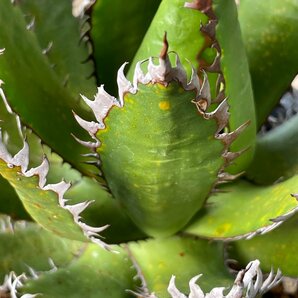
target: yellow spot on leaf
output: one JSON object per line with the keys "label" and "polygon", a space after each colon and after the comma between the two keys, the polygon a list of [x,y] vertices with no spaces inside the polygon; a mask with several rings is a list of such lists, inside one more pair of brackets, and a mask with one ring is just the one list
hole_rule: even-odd
{"label": "yellow spot on leaf", "polygon": [[159,108],[162,110],[169,110],[170,109],[170,105],[169,101],[161,101],[159,104]]}
{"label": "yellow spot on leaf", "polygon": [[224,234],[230,230],[232,226],[230,223],[225,223],[221,225],[216,231],[220,236]]}

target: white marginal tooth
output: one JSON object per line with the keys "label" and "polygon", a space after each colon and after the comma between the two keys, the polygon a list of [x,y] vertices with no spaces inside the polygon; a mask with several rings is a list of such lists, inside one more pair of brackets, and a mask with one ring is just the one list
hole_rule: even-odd
{"label": "white marginal tooth", "polygon": [[83,141],[77,138],[76,136],[72,135],[77,142],[86,147],[92,150],[94,150],[100,146],[100,142],[98,140],[95,142],[87,141]]}
{"label": "white marginal tooth", "polygon": [[34,168],[31,169],[24,173],[24,174],[26,177],[30,177],[34,175],[39,175],[39,187],[42,188],[43,188],[46,182],[46,177],[48,173],[49,169],[49,163],[46,157],[45,157],[42,162],[38,167]]}
{"label": "white marginal tooth", "polygon": [[152,79],[152,80],[156,78],[156,74],[155,76],[157,66],[153,63],[153,59],[151,56],[148,61],[148,67],[147,65],[148,72],[150,76]]}
{"label": "white marginal tooth", "polygon": [[5,162],[10,163],[12,162],[12,158],[5,145],[2,141],[2,133],[0,128],[0,158],[4,160]]}
{"label": "white marginal tooth", "polygon": [[35,23],[35,17],[33,17],[29,24],[26,26],[26,29],[30,31],[30,30],[34,29]]}
{"label": "white marginal tooth", "polygon": [[92,135],[95,135],[99,129],[104,129],[104,127],[103,123],[99,123],[92,121],[87,121],[83,119],[79,116],[77,114],[73,113],[75,118],[79,125],[89,133]]}
{"label": "white marginal tooth", "polygon": [[66,191],[70,188],[71,184],[69,183],[64,182],[66,181],[62,181],[56,184],[49,184],[43,187],[43,190],[51,190],[57,193],[58,195],[59,203],[61,207],[65,207],[65,201],[63,198],[64,195]]}
{"label": "white marginal tooth", "polygon": [[[218,288],[214,288],[209,292],[211,293],[206,294],[206,296],[204,297],[209,298],[224,298],[223,292],[225,288],[223,287],[216,287]],[[233,298],[237,298],[239,297],[235,297]],[[241,298],[240,296],[239,298]]]}
{"label": "white marginal tooth", "polygon": [[198,275],[194,277],[190,280],[189,285],[190,291],[189,298],[204,298],[205,296],[201,288],[196,283],[198,279],[203,275],[201,274]]}
{"label": "white marginal tooth", "polygon": [[146,60],[140,61],[136,64],[134,73],[133,82],[134,89],[137,90],[138,86],[138,82],[139,82],[145,85],[149,83],[151,79],[150,76],[144,74],[141,68],[141,66],[144,62],[148,60],[147,58]]}
{"label": "white marginal tooth", "polygon": [[170,280],[168,288],[167,287],[168,292],[172,297],[177,298],[188,298],[178,290],[175,284],[175,277],[173,274]]}
{"label": "white marginal tooth", "polygon": [[92,110],[97,121],[102,125],[104,125],[103,121],[104,119],[107,115],[112,106],[119,106],[119,105],[118,101],[114,97],[110,95],[104,90],[104,86],[102,84],[98,89],[98,91],[95,97],[94,101],[89,100],[88,98],[82,95],[81,96],[84,101]]}
{"label": "white marginal tooth", "polygon": [[125,77],[124,73],[124,69],[128,62],[125,62],[119,69],[117,73],[117,76],[118,92],[121,108],[123,106],[124,102],[124,95],[129,92],[130,93],[135,94],[137,90],[134,87],[130,81]]}
{"label": "white marginal tooth", "polygon": [[79,223],[83,230],[87,233],[99,233],[103,231],[109,227],[109,225],[107,225],[100,227],[92,227],[84,223],[81,222]]}
{"label": "white marginal tooth", "polygon": [[192,64],[191,69],[192,67],[192,71],[190,80],[187,85],[187,90],[196,90],[197,95],[199,95],[200,89],[201,87],[198,75],[197,74],[196,70]]}
{"label": "white marginal tooth", "polygon": [[187,90],[187,75],[185,69],[182,64],[180,60],[179,56],[176,52],[175,54],[176,56],[175,60],[176,66],[171,70],[175,71],[175,73],[174,75],[176,80],[180,82],[185,90],[186,88]]}
{"label": "white marginal tooth", "polygon": [[[2,55],[4,53],[5,49],[6,48],[2,48],[1,50],[0,48],[0,55]],[[0,85],[1,85],[1,84],[0,83]]]}
{"label": "white marginal tooth", "polygon": [[[14,114],[9,104],[8,103],[7,99],[2,88],[0,88],[0,95],[2,98],[4,103],[7,110],[10,114]],[[1,82],[0,87],[2,83],[3,85],[3,81],[0,82],[0,84]]]}
{"label": "white marginal tooth", "polygon": [[216,134],[218,134],[221,130],[225,128],[228,122],[229,118],[229,113],[228,111],[229,107],[226,99],[223,101],[222,101],[214,111],[210,113],[206,113],[205,112],[204,117],[208,119],[212,118],[216,119],[218,127]]}
{"label": "white marginal tooth", "polygon": [[12,164],[17,165],[15,166],[20,166],[23,173],[25,173],[27,169],[29,162],[29,147],[27,143],[28,142],[24,142],[23,148],[12,158]]}
{"label": "white marginal tooth", "polygon": [[204,78],[202,86],[200,90],[200,94],[201,98],[203,98],[207,100],[208,104],[208,106],[209,106],[211,102],[211,98],[210,87],[209,81],[206,73],[204,71],[203,75],[204,73]]}
{"label": "white marginal tooth", "polygon": [[91,201],[84,201],[86,202],[78,203],[79,204],[65,206],[65,208],[69,210],[75,217],[78,217],[80,214],[81,213],[93,202]]}
{"label": "white marginal tooth", "polygon": [[117,251],[113,251],[111,247],[109,245],[97,238],[91,237],[90,240],[94,243],[101,246],[104,249],[108,251],[111,251],[115,253],[120,253]]}

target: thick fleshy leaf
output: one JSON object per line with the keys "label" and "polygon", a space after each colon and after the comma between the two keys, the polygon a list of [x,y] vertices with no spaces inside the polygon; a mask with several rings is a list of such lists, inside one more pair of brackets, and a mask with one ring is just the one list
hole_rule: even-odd
{"label": "thick fleshy leaf", "polygon": [[247,177],[257,183],[262,184],[271,184],[278,180],[283,180],[293,176],[293,175],[297,174],[298,162],[298,116],[295,116],[279,126],[264,135],[259,136],[257,142],[256,150],[253,162],[246,172]]}
{"label": "thick fleshy leaf", "polygon": [[69,189],[70,184],[63,181],[53,184],[47,184],[47,176],[49,169],[49,162],[45,157],[40,165],[36,167],[28,169],[29,161],[29,147],[28,143],[24,141],[23,147],[18,153],[13,156],[8,152],[6,146],[0,138],[0,173],[14,188],[26,209],[33,219],[45,228],[61,236],[75,240],[87,241],[87,238],[92,241],[106,248],[109,248],[104,242],[97,238],[99,232],[103,230],[107,227],[95,228],[89,226],[81,221],[81,212],[86,209],[91,202],[83,202],[73,205],[69,205],[64,197],[65,192]]}
{"label": "thick fleshy leaf", "polygon": [[297,238],[298,233],[297,229],[298,225],[298,217],[296,215],[274,231],[265,235],[258,236],[250,240],[244,240],[232,242],[229,245],[228,256],[240,262],[241,264],[245,264],[246,261],[257,257],[261,262],[261,266],[265,271],[269,272],[272,266],[275,268],[280,268],[284,276],[291,276],[296,278],[298,275],[298,268],[297,251],[298,247]]}
{"label": "thick fleshy leaf", "polygon": [[[186,3],[182,0],[164,0],[161,4],[153,21],[138,51],[127,77],[132,78],[134,66],[141,60],[145,59],[150,56],[157,56],[161,45],[162,37],[166,30],[170,45],[169,49],[177,52],[181,58],[181,62],[186,68],[190,76],[191,70],[188,60],[194,65],[196,69],[207,71],[210,80],[211,92],[213,99],[215,100],[225,85],[225,94],[221,94],[222,98],[227,97],[232,112],[229,121],[230,130],[234,130],[244,123],[250,120],[250,125],[246,129],[242,136],[232,145],[232,151],[242,151],[244,148],[249,149],[241,155],[228,170],[233,173],[238,173],[246,168],[253,156],[255,140],[255,115],[252,91],[247,60],[241,36],[239,24],[237,18],[237,12],[235,4],[233,0],[225,1],[213,1],[212,5],[215,15],[214,19],[210,19],[210,23],[206,24],[208,17],[199,11],[206,11],[211,8],[209,1],[203,1],[202,4],[197,4]],[[221,84],[216,84],[216,80],[221,81]],[[191,8],[197,8],[197,10],[189,9]],[[237,48],[237,55],[234,53]],[[207,25],[201,26],[201,23]],[[204,33],[200,32],[200,28]],[[201,71],[197,72],[201,75]]]}
{"label": "thick fleshy leaf", "polygon": [[225,94],[228,99],[230,110],[229,126],[231,130],[234,130],[247,121],[251,122],[247,128],[231,146],[231,151],[238,151],[247,148],[248,150],[240,156],[230,168],[229,171],[236,173],[247,168],[251,161],[254,153],[254,148],[256,140],[256,124],[254,102],[251,83],[246,54],[241,36],[240,27],[238,21],[236,5],[234,0],[225,1],[217,0],[212,0],[214,12],[218,20],[216,27],[216,38],[221,49],[221,58],[220,62],[225,82]]}
{"label": "thick fleshy leaf", "polygon": [[73,18],[71,1],[67,0],[61,0],[57,3],[45,0],[21,0],[16,3],[21,8],[25,15],[26,20],[33,22],[33,31],[36,35],[40,46],[47,57],[55,72],[59,76],[60,82],[64,85],[74,98],[78,98],[80,93],[92,96],[96,90],[95,78],[90,76],[94,73],[93,63],[88,58],[90,54],[90,46],[88,49],[87,37],[83,38],[84,33],[89,24],[84,24],[87,18]]}
{"label": "thick fleshy leaf", "polygon": [[298,65],[297,54],[298,32],[298,4],[296,0],[287,0],[283,1],[275,0],[264,1],[254,0],[241,0],[239,7],[239,19],[249,63],[253,86],[256,108],[257,118],[259,127],[263,123],[281,97],[288,88],[297,73]]}
{"label": "thick fleshy leaf", "polygon": [[134,288],[134,284],[133,277],[135,272],[131,267],[131,263],[126,254],[121,248],[113,248],[120,252],[118,254],[107,252],[94,245],[88,245],[82,254],[69,265],[65,268],[59,268],[56,272],[43,273],[38,279],[34,280],[28,281],[23,289],[24,292],[35,293],[42,293],[42,297],[47,298],[82,297],[95,298],[100,297],[123,298],[131,297],[131,294],[125,290]]}
{"label": "thick fleshy leaf", "polygon": [[145,242],[133,243],[127,245],[135,265],[138,269],[138,277],[142,280],[141,292],[145,293],[146,289],[151,293],[153,293],[158,297],[163,298],[171,296],[167,293],[167,288],[172,275],[176,275],[176,285],[183,293],[189,293],[189,280],[198,274],[204,274],[198,282],[204,291],[209,291],[214,287],[226,287],[233,284],[232,277],[228,272],[224,264],[223,249],[223,244],[214,242],[210,243],[209,241],[185,237],[187,238],[173,237],[175,238],[153,240],[149,240]]}
{"label": "thick fleshy leaf", "polygon": [[188,61],[184,60],[187,58],[196,69],[198,66],[197,59],[197,55],[204,44],[204,38],[200,33],[200,22],[206,22],[207,18],[203,13],[186,8],[184,8],[185,0],[163,0],[160,5],[153,20],[131,65],[128,75],[129,79],[132,79],[137,62],[146,59],[151,56],[158,56],[163,43],[161,42],[166,31],[169,42],[169,50],[177,52],[182,59],[181,62],[186,69],[189,75],[191,74],[191,67]]}
{"label": "thick fleshy leaf", "polygon": [[11,271],[17,272],[15,274],[20,274],[24,272],[30,273],[29,267],[31,267],[37,271],[41,271],[50,269],[49,258],[59,267],[63,267],[70,263],[76,255],[79,255],[85,244],[81,242],[73,241],[58,237],[51,233],[39,227],[35,224],[22,221],[12,222],[8,216],[0,216],[0,256],[1,260],[0,267],[0,279],[3,280],[4,276]]}
{"label": "thick fleshy leaf", "polygon": [[[132,91],[124,96],[124,108],[114,107],[105,119],[105,126],[97,131],[96,136],[101,142],[98,150],[102,163],[102,168],[111,190],[113,194],[127,210],[129,215],[137,225],[147,233],[159,236],[173,234],[188,222],[190,218],[203,204],[206,197],[217,180],[225,164],[223,153],[226,149],[225,145],[218,133],[225,124],[227,113],[224,101],[213,113],[198,112],[195,102],[196,97],[203,92],[190,84],[186,85],[185,71],[179,66],[172,68],[167,57],[164,63],[161,58],[159,66],[155,66],[149,61],[148,68],[151,84],[144,85],[143,80],[138,84],[137,91]],[[122,86],[122,77],[120,68],[118,75],[119,91]],[[173,81],[176,75],[179,82],[185,86],[181,86]],[[99,94],[97,101],[103,100],[103,95]],[[100,115],[94,110],[99,122]],[[168,65],[162,70],[163,64]],[[167,74],[164,78],[163,71]]]}
{"label": "thick fleshy leaf", "polygon": [[269,186],[257,186],[245,181],[240,181],[232,185],[228,185],[221,190],[224,192],[211,196],[208,200],[205,208],[199,212],[193,222],[186,230],[187,233],[210,238],[226,239],[231,238],[250,238],[258,234],[263,234],[275,228],[281,224],[288,218],[298,211],[298,204],[296,199],[290,196],[297,191],[298,175],[294,177],[284,182]]}
{"label": "thick fleshy leaf", "polygon": [[61,84],[45,55],[43,55],[35,35],[26,29],[26,24],[22,13],[18,7],[13,7],[10,0],[4,0],[0,2],[0,28],[6,28],[0,31],[0,49],[6,48],[5,52],[0,58],[0,79],[6,83],[2,86],[10,103],[12,108],[20,115],[23,122],[34,130],[41,138],[47,144],[61,155],[66,160],[80,169],[85,169],[82,163],[82,158],[79,153],[86,153],[83,147],[78,145],[71,135],[72,132],[79,137],[84,138],[85,134],[75,122],[71,110],[74,109],[86,114],[83,110],[79,108],[79,102],[73,98]]}
{"label": "thick fleshy leaf", "polygon": [[96,2],[93,7],[91,16],[92,20],[92,26],[90,34],[94,48],[94,56],[96,63],[96,72],[99,81],[104,84],[106,89],[113,94],[117,91],[116,76],[118,68],[126,61],[131,61],[138,48],[160,2],[160,0],[141,1],[137,0],[130,0],[128,6],[125,1],[119,0],[114,0],[112,6],[110,1],[105,0]]}

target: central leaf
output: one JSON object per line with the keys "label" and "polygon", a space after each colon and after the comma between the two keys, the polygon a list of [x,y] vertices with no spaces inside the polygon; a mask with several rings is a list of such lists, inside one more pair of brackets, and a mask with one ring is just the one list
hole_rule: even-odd
{"label": "central leaf", "polygon": [[196,91],[186,91],[177,81],[172,81],[166,86],[160,83],[143,85],[139,84],[137,94],[127,93],[124,98],[124,108],[113,107],[105,121],[106,129],[98,131],[97,136],[102,143],[98,149],[102,162],[102,168],[111,190],[115,197],[121,201],[131,217],[146,233],[156,236],[162,236],[174,233],[185,225],[195,212],[200,209],[217,178],[218,172],[225,162],[221,156],[224,149],[223,143],[215,137],[218,127],[214,119],[206,120],[198,111],[196,105],[192,102],[196,97]]}

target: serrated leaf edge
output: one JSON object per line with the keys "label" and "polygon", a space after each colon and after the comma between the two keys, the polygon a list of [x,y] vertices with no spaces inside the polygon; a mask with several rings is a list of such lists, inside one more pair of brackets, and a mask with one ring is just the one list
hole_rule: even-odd
{"label": "serrated leaf edge", "polygon": [[[81,229],[84,235],[92,242],[107,250],[111,250],[111,247],[97,237],[100,237],[99,233],[106,229],[110,225],[106,225],[101,227],[92,227],[82,222],[80,214],[89,206],[92,201],[87,201],[73,205],[67,205],[67,201],[64,197],[65,192],[70,188],[71,184],[64,181],[54,184],[46,184],[46,179],[49,169],[49,161],[45,155],[40,165],[34,168],[28,169],[29,161],[29,146],[25,139],[23,139],[23,148],[20,150],[13,156],[9,153],[2,139],[2,132],[0,127],[0,158],[6,163],[9,168],[20,167],[21,173],[24,177],[33,177],[34,175],[38,176],[38,187],[45,191],[52,191],[57,194],[59,206],[71,213],[75,222]],[[9,111],[11,111],[3,91],[0,85],[0,95]],[[0,51],[1,55],[4,51]]]}
{"label": "serrated leaf edge", "polygon": [[[131,82],[124,76],[124,69],[127,64],[127,61],[119,68],[117,76],[118,90],[118,100],[114,97],[106,92],[103,85],[100,86],[94,100],[91,100],[81,94],[83,100],[91,109],[95,117],[97,122],[84,120],[74,112],[74,116],[79,125],[86,130],[94,141],[84,141],[74,137],[82,145],[89,148],[92,152],[96,153],[96,149],[101,146],[101,142],[97,139],[96,135],[99,130],[105,129],[105,125],[104,121],[111,109],[115,106],[121,109],[124,105],[124,97],[126,93],[136,94],[138,91],[138,85],[156,84],[157,83],[167,86],[171,81],[177,81],[187,91],[195,91],[195,98],[193,102],[197,108],[200,115],[207,120],[212,119],[216,121],[217,127],[214,138],[221,141],[224,146],[222,157],[224,161],[222,168],[219,171],[215,185],[236,179],[239,175],[230,175],[224,172],[224,169],[232,163],[234,159],[241,155],[245,150],[238,152],[229,152],[229,146],[249,124],[248,121],[232,132],[221,132],[227,127],[229,116],[227,100],[224,98],[212,112],[206,112],[212,102],[209,83],[207,75],[203,72],[204,79],[202,85],[195,70],[192,66],[192,74],[189,82],[186,71],[181,62],[178,54],[174,52],[175,58],[175,67],[171,64],[168,53],[168,42],[165,35],[164,40],[164,44],[158,59],[159,64],[154,64],[154,59],[153,57],[137,62],[134,72],[133,81]],[[147,62],[147,73],[142,72],[141,65]]]}

